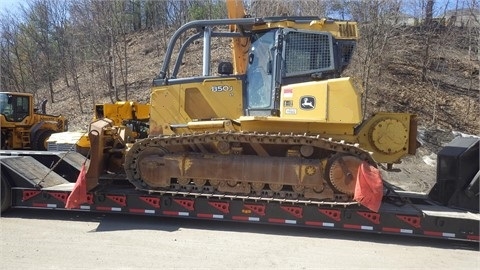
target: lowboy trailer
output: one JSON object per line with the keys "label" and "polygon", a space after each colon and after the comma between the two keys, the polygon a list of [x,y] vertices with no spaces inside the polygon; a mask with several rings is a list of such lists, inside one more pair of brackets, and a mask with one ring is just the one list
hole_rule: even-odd
{"label": "lowboy trailer", "polygon": [[98,181],[99,185],[87,193],[87,202],[73,209],[66,209],[67,199],[72,191],[86,157],[74,152],[22,151],[5,150],[0,152],[1,177],[1,208],[3,212],[11,208],[46,209],[100,212],[199,219],[222,220],[241,222],[275,224],[336,230],[356,231],[480,242],[479,229],[480,222],[479,205],[479,139],[471,137],[454,139],[438,153],[437,166],[437,182],[428,194],[405,191],[393,188],[386,182],[381,206],[378,212],[373,212],[358,204],[334,202],[315,202],[298,198],[275,199],[258,196],[245,196],[222,194],[202,194],[202,190],[193,190],[186,192],[146,192],[137,190],[130,182],[114,174],[110,177],[102,175]]}

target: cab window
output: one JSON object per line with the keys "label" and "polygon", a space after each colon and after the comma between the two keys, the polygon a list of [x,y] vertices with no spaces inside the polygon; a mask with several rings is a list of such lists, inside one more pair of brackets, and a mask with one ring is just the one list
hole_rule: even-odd
{"label": "cab window", "polygon": [[23,96],[17,96],[9,94],[2,94],[0,97],[0,113],[4,115],[7,121],[15,122],[19,122],[29,115],[29,97]]}
{"label": "cab window", "polygon": [[247,78],[248,108],[271,108],[272,104],[272,71],[271,73],[272,65],[272,52],[275,36],[275,32],[271,31],[259,36],[252,44],[249,54],[249,62],[247,72]]}

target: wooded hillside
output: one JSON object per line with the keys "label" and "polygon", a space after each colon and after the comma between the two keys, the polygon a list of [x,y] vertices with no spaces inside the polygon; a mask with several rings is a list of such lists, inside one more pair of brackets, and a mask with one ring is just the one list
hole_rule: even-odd
{"label": "wooded hillside", "polygon": [[[85,129],[92,117],[93,104],[123,100],[148,101],[149,87],[160,68],[168,39],[175,30],[186,22],[197,19],[227,18],[225,2],[216,0],[120,0],[114,1],[92,0],[31,0],[15,13],[2,12],[0,24],[1,91],[33,92],[38,101],[46,97],[49,101],[47,108],[50,113],[63,114],[70,120],[70,130]],[[364,1],[342,0],[320,1],[307,0],[289,1],[245,1],[248,13],[254,16],[295,15],[309,15],[353,20],[359,22],[361,38],[358,43],[352,63],[343,75],[355,77],[363,89],[366,114],[378,111],[411,112],[418,114],[422,126],[428,128],[452,129],[473,134],[480,134],[480,82],[479,71],[480,23],[479,2],[475,0],[455,0],[449,9],[433,0],[384,0]],[[214,62],[219,60],[229,48],[227,44],[215,44]],[[182,68],[188,71],[202,64],[194,57],[186,60]]]}

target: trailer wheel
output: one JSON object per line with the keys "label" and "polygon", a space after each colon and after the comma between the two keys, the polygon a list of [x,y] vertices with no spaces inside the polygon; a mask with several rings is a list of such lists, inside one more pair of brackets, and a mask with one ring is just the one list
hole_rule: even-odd
{"label": "trailer wheel", "polygon": [[11,201],[11,187],[3,173],[1,173],[1,187],[0,191],[1,195],[1,199],[0,204],[1,202],[1,213],[5,212],[7,210],[11,207],[12,202]]}
{"label": "trailer wheel", "polygon": [[46,151],[47,149],[46,141],[47,141],[49,137],[53,134],[53,131],[52,130],[44,129],[40,129],[42,130],[38,130],[34,136],[31,142],[31,148],[34,150]]}

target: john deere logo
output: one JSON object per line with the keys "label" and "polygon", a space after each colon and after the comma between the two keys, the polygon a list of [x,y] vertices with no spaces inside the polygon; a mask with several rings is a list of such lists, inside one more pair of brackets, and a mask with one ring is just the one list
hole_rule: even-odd
{"label": "john deere logo", "polygon": [[311,110],[315,108],[315,98],[312,96],[302,96],[300,100],[300,107],[305,110]]}

